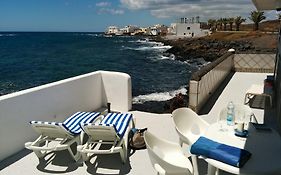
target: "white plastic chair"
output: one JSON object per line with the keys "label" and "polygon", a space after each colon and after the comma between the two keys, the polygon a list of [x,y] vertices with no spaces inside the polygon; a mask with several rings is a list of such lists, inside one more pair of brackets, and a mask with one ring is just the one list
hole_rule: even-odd
{"label": "white plastic chair", "polygon": [[[234,104],[234,120],[235,122],[239,121],[244,118],[244,122],[248,123],[249,122],[258,123],[256,118],[252,110],[251,109],[248,105],[238,104]],[[217,121],[221,120],[225,120],[226,122],[227,112],[227,105],[226,107],[222,109],[217,120]]]}
{"label": "white plastic chair", "polygon": [[[128,136],[129,132],[134,125],[133,118],[132,114],[126,113],[108,113],[101,122],[100,124],[86,124],[81,126],[85,132],[89,137],[88,141],[85,144],[77,146],[77,151],[81,153],[83,160],[86,161],[93,155],[98,154],[110,154],[119,153],[121,157],[122,162],[125,163],[127,159],[128,140]],[[112,146],[109,148],[104,148],[104,146]]]}
{"label": "white plastic chair", "polygon": [[[187,144],[188,145],[192,145],[204,132],[207,128],[208,128],[209,124],[199,117],[194,111],[189,108],[178,108],[172,112],[172,115],[176,130],[179,136],[179,142],[182,147],[183,143]],[[193,155],[192,156],[192,161],[194,169],[194,174],[198,174],[197,156]]]}
{"label": "white plastic chair", "polygon": [[157,173],[161,175],[173,174],[176,175],[191,175],[193,172],[193,168],[191,163],[187,157],[183,153],[181,148],[178,144],[161,139],[157,137],[151,133],[147,131],[146,131],[144,135],[144,138],[149,156],[152,164]]}

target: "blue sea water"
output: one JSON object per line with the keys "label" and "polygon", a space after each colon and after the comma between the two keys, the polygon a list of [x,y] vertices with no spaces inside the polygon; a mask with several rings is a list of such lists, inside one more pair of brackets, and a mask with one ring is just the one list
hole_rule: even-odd
{"label": "blue sea water", "polygon": [[6,32],[0,34],[0,95],[2,95],[48,83],[75,76],[99,70],[118,71],[127,73],[132,77],[133,103],[140,104],[149,101],[162,101],[170,99],[178,92],[186,93],[186,88],[192,72],[198,69],[198,66],[174,60],[174,56],[164,56],[164,52],[171,47],[162,45],[164,44],[145,40],[143,38],[127,36],[119,37],[106,37],[99,33],[48,33]]}

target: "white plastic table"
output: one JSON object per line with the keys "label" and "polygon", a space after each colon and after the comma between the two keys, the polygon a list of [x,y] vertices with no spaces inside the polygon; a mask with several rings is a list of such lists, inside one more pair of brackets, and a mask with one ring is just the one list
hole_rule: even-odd
{"label": "white plastic table", "polygon": [[251,123],[248,124],[248,128],[249,134],[247,138],[243,138],[235,136],[233,127],[227,126],[228,131],[223,132],[219,130],[221,126],[217,123],[213,123],[206,131],[204,136],[215,141],[247,150],[252,154],[251,157],[245,164],[242,168],[238,168],[209,158],[204,158],[208,163],[208,174],[216,174],[216,168],[223,170],[227,172],[235,174],[260,175],[276,175],[274,174],[281,175],[281,138],[279,134],[275,130],[267,131],[258,131],[253,127]]}

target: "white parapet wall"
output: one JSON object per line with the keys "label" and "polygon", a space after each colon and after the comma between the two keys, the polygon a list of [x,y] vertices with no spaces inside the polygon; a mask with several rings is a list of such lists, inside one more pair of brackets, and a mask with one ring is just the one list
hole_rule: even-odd
{"label": "white parapet wall", "polygon": [[205,68],[198,71],[195,76],[193,76],[189,83],[189,107],[194,110],[194,111],[199,112],[202,107],[206,102],[213,94],[217,88],[230,72],[232,70],[233,64],[233,56],[235,55],[230,52],[225,55],[219,59],[212,63],[210,63],[214,65],[209,65],[209,67],[205,67]]}
{"label": "white parapet wall", "polygon": [[111,103],[111,109],[115,111],[125,112],[130,110],[132,105],[131,77],[125,73],[100,71],[95,72],[75,77],[44,85],[10,94],[6,95],[0,97],[0,137],[1,141],[0,148],[0,161],[16,153],[24,148],[24,143],[35,139],[37,135],[29,124],[29,121],[33,120],[48,121],[63,121],[68,116],[78,111],[94,111],[100,108],[105,107],[107,103]]}

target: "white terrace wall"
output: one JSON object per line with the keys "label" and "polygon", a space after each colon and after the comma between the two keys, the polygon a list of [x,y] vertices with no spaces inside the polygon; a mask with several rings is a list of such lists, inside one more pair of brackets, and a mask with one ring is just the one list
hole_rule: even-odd
{"label": "white terrace wall", "polygon": [[213,62],[208,65],[210,67],[203,68],[193,75],[189,83],[189,107],[195,111],[198,112],[205,103],[210,97],[217,88],[230,72],[232,70],[233,64],[233,58],[234,54],[230,52],[225,55],[214,62]]}
{"label": "white terrace wall", "polygon": [[131,109],[131,80],[128,74],[112,72],[99,71],[60,81],[2,96],[0,98],[0,161],[9,156],[16,153],[24,148],[24,144],[25,142],[34,140],[37,135],[29,124],[29,121],[33,120],[50,121],[63,121],[68,116],[78,111],[93,111],[105,106],[107,102],[110,102],[113,110],[118,111],[127,111]]}

